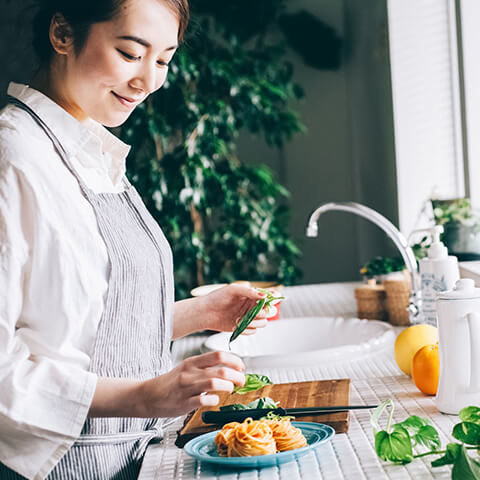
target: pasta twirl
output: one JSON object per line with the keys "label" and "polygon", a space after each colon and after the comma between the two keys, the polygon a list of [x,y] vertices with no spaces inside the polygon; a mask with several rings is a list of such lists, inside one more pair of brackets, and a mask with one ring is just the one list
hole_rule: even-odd
{"label": "pasta twirl", "polygon": [[265,421],[271,428],[273,436],[275,440],[278,451],[285,451],[303,447],[307,445],[307,442],[303,434],[300,429],[292,425],[289,418],[282,418],[279,420],[274,419]]}
{"label": "pasta twirl", "polygon": [[300,429],[292,426],[289,419],[285,418],[278,420],[254,420],[248,417],[243,423],[232,422],[225,425],[215,438],[215,442],[219,455],[231,457],[252,456],[270,454],[302,447],[308,445]]}

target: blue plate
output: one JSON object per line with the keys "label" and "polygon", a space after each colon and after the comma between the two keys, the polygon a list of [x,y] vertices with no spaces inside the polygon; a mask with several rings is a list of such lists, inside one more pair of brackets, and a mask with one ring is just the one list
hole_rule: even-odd
{"label": "blue plate", "polygon": [[304,455],[330,440],[335,434],[334,429],[327,425],[318,423],[306,422],[292,422],[293,425],[301,429],[309,445],[298,449],[265,455],[246,457],[219,457],[214,440],[218,431],[210,432],[202,435],[191,440],[184,446],[184,450],[193,457],[201,461],[224,465],[234,467],[247,467],[245,468],[272,466],[294,460]]}

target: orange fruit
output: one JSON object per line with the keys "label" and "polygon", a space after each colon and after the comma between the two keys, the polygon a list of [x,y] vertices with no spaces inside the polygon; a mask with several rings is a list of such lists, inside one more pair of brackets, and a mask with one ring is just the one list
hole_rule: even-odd
{"label": "orange fruit", "polygon": [[435,344],[438,340],[438,332],[436,327],[428,324],[416,324],[418,325],[411,326],[402,331],[397,337],[394,347],[394,357],[397,364],[402,371],[407,375],[411,375],[411,371],[412,361],[415,354],[420,348],[426,345]]}
{"label": "orange fruit", "polygon": [[415,384],[420,391],[427,394],[434,395],[437,393],[439,374],[439,359],[438,342],[435,344],[425,345],[416,352],[412,361],[412,378]]}

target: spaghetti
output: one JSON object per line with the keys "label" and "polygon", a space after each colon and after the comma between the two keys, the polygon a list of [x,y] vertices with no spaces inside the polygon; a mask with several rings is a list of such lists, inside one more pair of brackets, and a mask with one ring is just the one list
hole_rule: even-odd
{"label": "spaghetti", "polygon": [[279,420],[254,420],[247,418],[243,423],[232,422],[225,425],[215,438],[215,442],[219,456],[233,457],[254,456],[277,453],[279,451],[284,451],[302,447],[308,444],[300,429],[291,425],[289,418],[283,418]]}
{"label": "spaghetti", "polygon": [[263,420],[270,426],[278,451],[285,451],[303,447],[307,445],[307,442],[303,434],[300,429],[290,424],[290,419],[285,417],[279,419]]}

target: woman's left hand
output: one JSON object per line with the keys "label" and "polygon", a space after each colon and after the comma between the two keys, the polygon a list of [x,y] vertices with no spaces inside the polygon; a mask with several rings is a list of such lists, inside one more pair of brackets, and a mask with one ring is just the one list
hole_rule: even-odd
{"label": "woman's left hand", "polygon": [[[264,298],[265,294],[248,285],[236,284],[230,284],[220,288],[201,298],[204,311],[208,312],[206,319],[206,329],[221,331],[233,331],[238,323],[247,311],[251,309],[259,299]],[[264,328],[267,324],[267,317],[271,316],[266,310],[261,310],[244,332],[246,335],[254,333],[257,328]]]}

